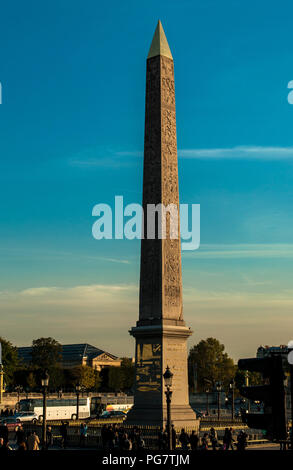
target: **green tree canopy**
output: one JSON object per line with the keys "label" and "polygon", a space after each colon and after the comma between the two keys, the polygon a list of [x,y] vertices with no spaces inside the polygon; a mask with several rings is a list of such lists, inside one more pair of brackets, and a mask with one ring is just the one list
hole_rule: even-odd
{"label": "green tree canopy", "polygon": [[217,382],[221,382],[223,387],[227,389],[235,374],[235,368],[233,360],[228,355],[225,351],[224,345],[214,338],[207,338],[206,340],[202,340],[197,344],[191,348],[188,359],[189,363],[189,379],[192,390],[194,388],[194,377],[196,374],[197,380],[197,391],[204,392],[207,388],[211,389],[215,386]]}
{"label": "green tree canopy", "polygon": [[102,369],[101,374],[102,384],[101,382],[101,387],[103,391],[109,391],[113,392],[128,391],[133,387],[134,381],[134,373],[135,369],[131,359],[127,358],[122,358],[121,365],[120,367],[114,367],[112,366]]}
{"label": "green tree canopy", "polygon": [[74,388],[78,384],[84,387],[88,390],[92,389],[97,390],[99,389],[101,378],[100,380],[99,372],[88,366],[84,366],[80,365],[70,369],[66,369],[66,374],[67,384],[70,388]]}
{"label": "green tree canopy", "polygon": [[61,344],[54,339],[50,337],[46,338],[40,338],[32,341],[32,364],[37,367],[41,369],[42,371],[47,370],[49,371],[59,366],[62,356],[61,357],[62,348]]}
{"label": "green tree canopy", "polygon": [[0,338],[0,342],[2,346],[2,361],[4,372],[4,381],[8,386],[12,385],[14,373],[17,368],[18,364],[18,359],[17,348],[13,346],[10,342],[1,337]]}

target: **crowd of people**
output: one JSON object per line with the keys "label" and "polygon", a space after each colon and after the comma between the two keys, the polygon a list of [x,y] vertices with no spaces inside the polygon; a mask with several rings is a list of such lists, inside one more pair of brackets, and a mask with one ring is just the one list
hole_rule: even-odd
{"label": "crowd of people", "polygon": [[[220,450],[234,450],[235,447],[238,450],[244,450],[247,446],[247,435],[242,429],[238,434],[235,443],[233,429],[231,428],[226,428],[221,443],[218,438],[217,431],[212,426],[209,433],[205,432],[201,439],[198,434],[193,430],[189,436],[183,428],[178,436],[173,425],[172,426],[171,432],[172,446],[173,450],[179,445],[184,450],[190,450],[194,451],[201,450],[208,450],[210,446],[213,451]],[[160,431],[158,441],[160,450],[168,450],[168,438],[167,429],[164,432]]]}
{"label": "crowd of people", "polygon": [[0,414],[1,418],[5,417],[14,416],[16,410],[11,408],[5,408],[7,409],[2,408]]}
{"label": "crowd of people", "polygon": [[[17,446],[17,450],[21,451],[25,451],[27,450],[32,451],[39,450],[40,440],[38,436],[35,432],[30,432],[26,433],[23,428],[21,424],[20,424],[15,432],[14,440],[15,440]],[[0,425],[0,453],[13,450],[9,443],[9,430],[5,421]]]}
{"label": "crowd of people", "polygon": [[[205,432],[201,438],[194,430],[189,434],[183,429],[178,434],[172,424],[171,432],[172,449],[180,448],[185,451],[189,450],[193,451],[202,450],[204,451],[210,448],[214,451],[219,450],[245,450],[247,443],[247,435],[242,429],[238,434],[235,441],[232,428],[226,428],[220,443],[215,427],[211,427],[209,433]],[[101,444],[103,449],[110,451],[116,449],[123,451],[138,451],[144,449],[146,445],[141,433],[140,428],[134,427],[130,429],[123,427],[123,425],[109,424],[104,424],[101,429],[101,442],[96,445]],[[40,440],[36,432],[32,431],[26,433],[21,423],[15,432],[14,440],[19,451],[35,451],[40,449]],[[158,436],[154,436],[154,446],[157,446],[160,451],[165,451],[169,449],[169,440],[167,430],[159,430]],[[4,420],[0,426],[0,451],[5,451],[12,450],[9,444],[9,430]],[[68,445],[68,428],[69,422],[62,422],[59,431],[61,439],[61,446],[64,450]],[[88,427],[85,421],[80,424],[80,447],[86,447],[86,443],[88,434]],[[46,431],[46,441],[45,448],[50,448],[54,442],[54,438],[51,426],[47,426]]]}
{"label": "crowd of people", "polygon": [[141,435],[140,429],[136,427],[133,427],[130,432],[122,426],[112,425],[104,425],[101,430],[101,435],[102,445],[103,449],[110,450],[116,448],[125,451],[132,450],[136,451],[141,450],[145,448],[145,442]]}

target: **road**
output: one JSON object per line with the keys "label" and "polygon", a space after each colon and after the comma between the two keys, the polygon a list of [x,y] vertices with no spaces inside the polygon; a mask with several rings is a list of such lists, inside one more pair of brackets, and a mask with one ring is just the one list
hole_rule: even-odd
{"label": "road", "polygon": [[268,443],[270,444],[266,444],[256,445],[248,446],[247,448],[248,452],[250,450],[280,450],[280,445],[278,444]]}

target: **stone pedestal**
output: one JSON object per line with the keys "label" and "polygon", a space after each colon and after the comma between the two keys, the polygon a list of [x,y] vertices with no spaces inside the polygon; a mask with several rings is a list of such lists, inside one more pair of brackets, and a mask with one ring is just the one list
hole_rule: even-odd
{"label": "stone pedestal", "polygon": [[132,328],[130,332],[136,339],[136,375],[134,399],[134,406],[128,414],[127,424],[154,425],[165,427],[167,417],[166,400],[163,379],[163,373],[168,365],[173,374],[171,413],[171,420],[176,429],[186,428],[197,429],[199,424],[195,413],[189,405],[187,359],[187,339],[192,333],[190,329],[186,327],[182,321],[174,322],[169,320],[160,325],[151,324],[139,326]]}

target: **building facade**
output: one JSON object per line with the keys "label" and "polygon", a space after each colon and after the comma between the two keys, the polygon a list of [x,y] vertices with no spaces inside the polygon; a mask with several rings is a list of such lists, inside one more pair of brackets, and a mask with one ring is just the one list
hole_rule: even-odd
{"label": "building facade", "polygon": [[[121,367],[121,359],[114,355],[86,343],[82,343],[80,344],[76,344],[62,345],[62,351],[61,353],[62,357],[60,365],[64,368],[72,368],[78,366],[88,366],[100,372],[104,368],[109,366],[116,367]],[[18,347],[18,357],[26,365],[30,364],[32,360],[32,347]]]}

